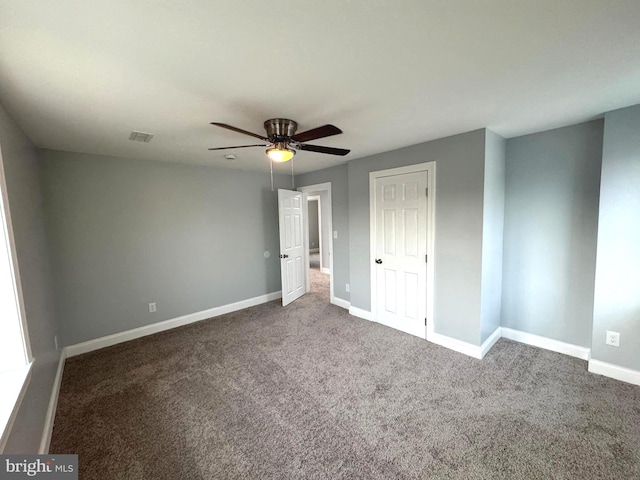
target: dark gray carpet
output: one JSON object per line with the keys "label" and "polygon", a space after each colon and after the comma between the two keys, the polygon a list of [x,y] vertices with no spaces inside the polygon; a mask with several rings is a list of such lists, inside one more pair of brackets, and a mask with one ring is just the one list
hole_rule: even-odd
{"label": "dark gray carpet", "polygon": [[501,339],[481,362],[391,329],[350,316],[344,310],[326,303],[328,277],[312,270],[313,279],[326,283],[284,309],[274,302],[69,359],[66,364],[51,446],[51,453],[79,453],[81,479],[236,479],[259,478],[308,479],[390,479],[399,478],[472,479],[640,479],[640,388],[588,373],[584,361]]}

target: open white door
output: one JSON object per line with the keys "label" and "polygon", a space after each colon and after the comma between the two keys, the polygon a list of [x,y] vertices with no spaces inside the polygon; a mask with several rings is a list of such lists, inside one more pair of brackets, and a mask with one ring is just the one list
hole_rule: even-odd
{"label": "open white door", "polygon": [[280,246],[282,297],[282,305],[285,306],[303,295],[306,291],[305,282],[304,239],[304,224],[303,193],[279,189],[278,194],[279,220]]}

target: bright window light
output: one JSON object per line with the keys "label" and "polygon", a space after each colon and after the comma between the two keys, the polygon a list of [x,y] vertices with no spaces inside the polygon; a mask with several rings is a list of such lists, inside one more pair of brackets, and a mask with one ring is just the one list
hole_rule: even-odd
{"label": "bright window light", "polygon": [[2,394],[0,398],[0,454],[4,449],[12,424],[29,381],[31,356],[24,319],[24,312],[14,245],[2,156],[0,151],[0,390]]}

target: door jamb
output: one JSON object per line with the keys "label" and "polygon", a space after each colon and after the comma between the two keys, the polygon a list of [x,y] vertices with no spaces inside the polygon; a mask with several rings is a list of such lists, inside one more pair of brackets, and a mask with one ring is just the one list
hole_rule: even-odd
{"label": "door jamb", "polygon": [[426,312],[427,318],[426,339],[431,341],[434,334],[434,319],[435,243],[435,233],[436,173],[436,161],[422,163],[401,167],[370,172],[369,177],[370,212],[370,273],[371,319],[377,322],[376,278],[374,264],[376,250],[375,180],[384,177],[427,171],[427,186],[428,190],[427,201],[427,273]]}
{"label": "door jamb", "polygon": [[[326,191],[328,199],[328,208],[321,211],[327,216],[329,231],[330,241],[326,247],[328,251],[329,258],[330,292],[330,303],[335,304],[334,285],[333,252],[333,231],[331,182],[324,183],[300,187],[297,190],[304,193],[304,211],[306,216],[306,220],[304,224],[305,240],[305,244],[304,248],[305,254],[305,260],[307,268],[305,269],[306,275],[306,286],[307,292],[310,291],[309,268],[308,221],[308,192],[319,192]],[[320,223],[323,220],[319,218]],[[319,200],[319,205],[322,203]]]}
{"label": "door jamb", "polygon": [[[318,203],[318,229],[319,245],[318,247],[320,255],[320,270],[323,271],[323,258],[322,251],[323,253],[322,230],[322,218],[321,199],[320,195],[307,195],[307,208],[308,206],[308,201],[316,200]],[[309,218],[307,214],[307,226],[309,225],[308,218]],[[330,269],[326,268],[327,272]]]}

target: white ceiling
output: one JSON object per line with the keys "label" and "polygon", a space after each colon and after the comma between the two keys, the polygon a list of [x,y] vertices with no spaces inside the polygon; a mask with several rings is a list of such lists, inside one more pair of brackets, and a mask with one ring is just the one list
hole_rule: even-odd
{"label": "white ceiling", "polygon": [[[507,138],[596,118],[604,112],[640,102],[640,1],[636,0],[269,0],[139,0],[81,1],[3,0],[0,4],[0,100],[38,146],[55,149],[266,171],[268,164],[262,148],[235,150],[236,162],[225,161],[223,152],[209,152],[206,147],[253,144],[255,139],[208,125],[213,120],[263,134],[262,121],[276,116],[297,120],[300,132],[329,122],[337,125],[345,134],[309,143],[352,149],[346,158],[300,151],[294,164],[298,173],[328,167],[345,161],[487,126]],[[156,134],[150,144],[128,141],[132,129]]]}

